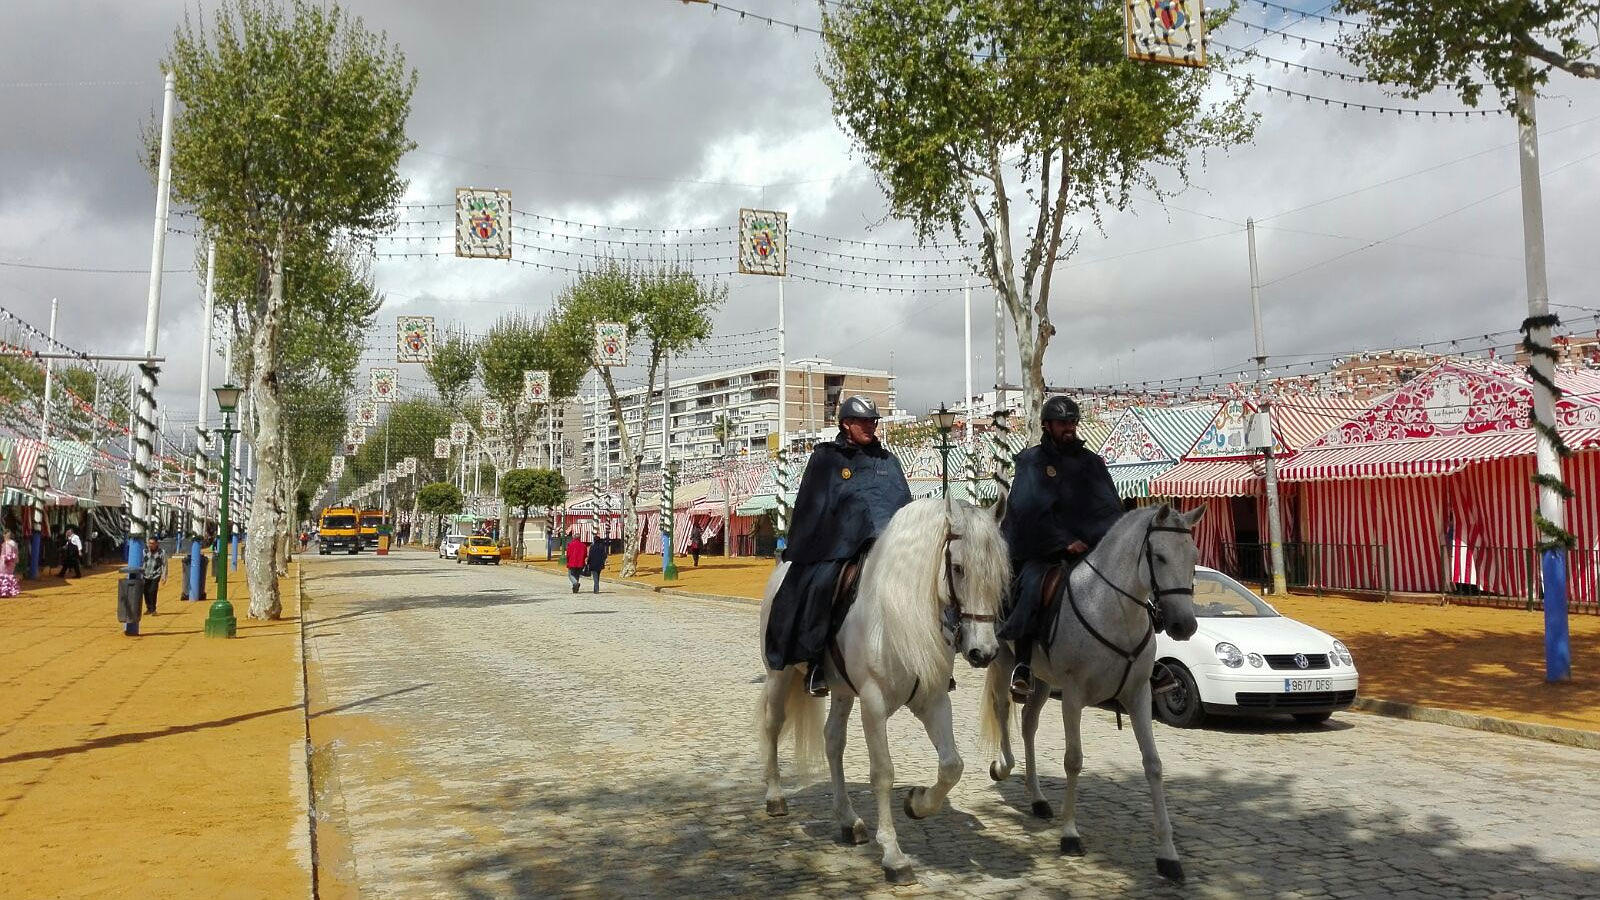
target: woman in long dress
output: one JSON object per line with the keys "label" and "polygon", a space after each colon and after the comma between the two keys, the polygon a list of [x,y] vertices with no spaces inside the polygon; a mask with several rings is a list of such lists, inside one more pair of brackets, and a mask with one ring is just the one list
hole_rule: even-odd
{"label": "woman in long dress", "polygon": [[15,568],[19,555],[18,547],[13,538],[12,532],[8,529],[3,532],[3,539],[0,539],[0,598],[16,597],[20,595],[20,586],[15,572]]}

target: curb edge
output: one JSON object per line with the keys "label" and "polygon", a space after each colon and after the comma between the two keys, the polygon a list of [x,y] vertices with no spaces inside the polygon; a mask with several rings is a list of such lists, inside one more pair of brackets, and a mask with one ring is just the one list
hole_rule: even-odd
{"label": "curb edge", "polygon": [[1350,708],[1366,713],[1501,734],[1593,750],[1600,750],[1600,733],[1576,729],[1532,723],[1376,698],[1358,696]]}

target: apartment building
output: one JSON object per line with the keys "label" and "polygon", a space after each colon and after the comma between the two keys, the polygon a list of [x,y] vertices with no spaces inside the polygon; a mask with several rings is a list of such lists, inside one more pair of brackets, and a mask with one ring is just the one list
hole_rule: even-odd
{"label": "apartment building", "polygon": [[[731,456],[765,455],[768,450],[768,434],[777,434],[779,382],[776,365],[756,365],[705,375],[673,378],[670,384],[671,454],[674,460],[716,459],[724,452],[721,422],[726,418],[727,453]],[[802,446],[819,436],[831,436],[839,403],[848,396],[861,395],[873,400],[886,413],[895,407],[893,376],[886,371],[843,366],[823,358],[789,360],[786,373],[787,429],[792,446]],[[644,472],[659,469],[662,449],[662,393],[659,387],[649,390],[638,388],[620,395],[631,441],[644,440]],[[603,395],[599,405],[603,478],[617,477],[622,471],[620,435],[609,403]],[[581,456],[575,467],[592,466],[595,443],[594,403],[582,402]],[[569,423],[578,421],[577,409],[568,414]],[[587,480],[589,468],[578,479]]]}

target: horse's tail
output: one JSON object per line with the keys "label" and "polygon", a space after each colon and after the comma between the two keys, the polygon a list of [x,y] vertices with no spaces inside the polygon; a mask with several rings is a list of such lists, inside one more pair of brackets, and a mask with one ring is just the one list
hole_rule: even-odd
{"label": "horse's tail", "polygon": [[824,757],[823,712],[823,702],[809,695],[805,688],[805,678],[797,672],[791,672],[787,694],[785,698],[785,731],[792,733],[794,740],[794,756],[797,769],[802,772],[813,772],[821,769]]}
{"label": "horse's tail", "polygon": [[992,760],[998,757],[1004,732],[1008,728],[1015,728],[1015,710],[1010,693],[1009,674],[1006,668],[993,662],[986,670],[983,696],[980,700],[979,754]]}

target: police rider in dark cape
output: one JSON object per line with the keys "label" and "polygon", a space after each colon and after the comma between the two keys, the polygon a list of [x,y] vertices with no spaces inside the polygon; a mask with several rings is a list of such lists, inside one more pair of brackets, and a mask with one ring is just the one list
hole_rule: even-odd
{"label": "police rider in dark cape", "polygon": [[997,636],[1013,642],[1017,661],[1011,677],[1011,692],[1020,702],[1032,691],[1031,655],[1035,641],[1045,637],[1054,610],[1045,610],[1039,593],[1049,568],[1063,561],[1071,568],[1102,540],[1124,511],[1104,460],[1077,437],[1080,409],[1068,396],[1050,397],[1041,409],[1042,441],[1018,454],[1008,507],[1001,527],[1009,547],[1014,574],[1010,611]]}
{"label": "police rider in dark cape", "polygon": [[807,691],[815,697],[828,695],[822,667],[839,575],[849,562],[862,559],[898,509],[911,502],[910,488],[897,458],[883,448],[875,436],[880,415],[872,400],[854,395],[840,404],[840,429],[835,439],[815,446],[798,489],[784,557],[791,564],[773,599],[764,640],[765,663],[774,672],[801,661],[808,664]]}

